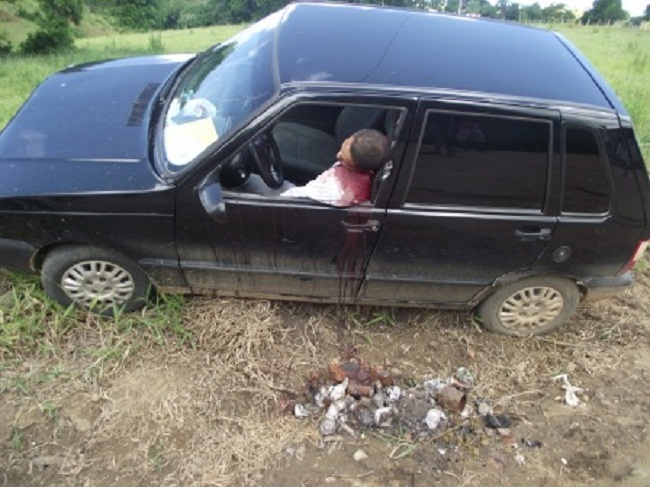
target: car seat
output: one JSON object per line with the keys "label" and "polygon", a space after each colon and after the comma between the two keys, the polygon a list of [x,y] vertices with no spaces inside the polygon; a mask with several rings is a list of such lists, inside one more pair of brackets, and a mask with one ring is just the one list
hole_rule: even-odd
{"label": "car seat", "polygon": [[386,110],[381,108],[348,106],[342,109],[336,121],[333,135],[310,126],[293,122],[280,122],[272,129],[273,136],[279,148],[285,173],[290,175],[293,183],[304,184],[331,166],[336,160],[336,155],[343,141],[355,132],[364,128],[372,128],[383,131],[386,114]]}

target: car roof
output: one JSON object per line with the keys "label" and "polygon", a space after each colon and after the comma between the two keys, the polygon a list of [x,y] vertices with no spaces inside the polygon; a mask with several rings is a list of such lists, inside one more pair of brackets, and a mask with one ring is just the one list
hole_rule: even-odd
{"label": "car roof", "polygon": [[509,96],[555,100],[588,105],[625,112],[620,102],[595,70],[566,39],[546,30],[508,22],[479,19],[420,11],[372,6],[329,3],[297,3],[287,6],[279,26],[277,45],[279,78],[282,84],[313,82],[348,83],[490,93]]}

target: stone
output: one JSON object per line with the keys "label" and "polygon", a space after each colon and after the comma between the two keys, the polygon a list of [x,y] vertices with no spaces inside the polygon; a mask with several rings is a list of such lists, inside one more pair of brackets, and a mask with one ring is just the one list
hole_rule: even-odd
{"label": "stone", "polygon": [[358,462],[364,460],[368,458],[368,456],[363,450],[359,449],[353,455],[353,459]]}

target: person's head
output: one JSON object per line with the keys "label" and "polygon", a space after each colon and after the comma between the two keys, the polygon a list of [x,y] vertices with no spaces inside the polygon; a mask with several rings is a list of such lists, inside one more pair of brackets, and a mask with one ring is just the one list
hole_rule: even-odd
{"label": "person's head", "polygon": [[362,171],[377,171],[388,160],[389,154],[389,146],[387,138],[381,132],[371,129],[362,129],[352,135],[344,141],[337,155],[337,160],[345,167]]}

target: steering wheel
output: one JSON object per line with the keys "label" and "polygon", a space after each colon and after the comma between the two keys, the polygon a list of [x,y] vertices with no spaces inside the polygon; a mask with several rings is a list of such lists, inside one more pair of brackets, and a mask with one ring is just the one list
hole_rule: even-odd
{"label": "steering wheel", "polygon": [[284,179],[282,163],[279,148],[270,131],[268,131],[259,135],[250,143],[249,148],[256,166],[263,181],[272,189],[276,189],[283,185]]}

